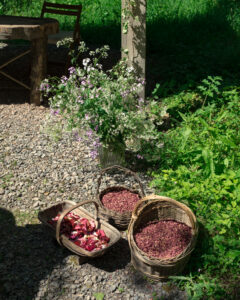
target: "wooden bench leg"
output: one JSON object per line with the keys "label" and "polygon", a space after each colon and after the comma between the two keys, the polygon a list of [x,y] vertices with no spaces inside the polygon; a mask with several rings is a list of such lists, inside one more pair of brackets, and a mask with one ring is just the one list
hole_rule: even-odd
{"label": "wooden bench leg", "polygon": [[14,82],[20,85],[29,90],[30,90],[30,87],[22,82],[20,81],[8,74],[1,70],[13,62],[17,60],[31,52],[32,51],[28,50],[15,57],[6,62],[0,66],[0,74],[1,74]]}
{"label": "wooden bench leg", "polygon": [[30,101],[31,104],[40,105],[41,101],[41,96],[40,87],[41,81],[45,78],[46,74],[47,60],[47,37],[42,37],[44,38],[36,39],[32,40],[32,58],[31,73],[30,78],[31,82]]}

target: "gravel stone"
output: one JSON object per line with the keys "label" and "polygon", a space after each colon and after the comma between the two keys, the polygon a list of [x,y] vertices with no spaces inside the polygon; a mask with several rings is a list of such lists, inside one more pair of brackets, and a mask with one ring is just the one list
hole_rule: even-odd
{"label": "gravel stone", "polygon": [[[1,255],[0,264],[0,300],[28,299],[39,300],[37,299],[55,300],[84,299],[88,300],[95,299],[94,292],[104,293],[104,300],[113,299],[129,300],[146,299],[151,299],[153,291],[158,291],[159,299],[186,299],[185,293],[173,287],[167,291],[163,289],[161,283],[151,283],[131,267],[131,258],[126,235],[102,257],[92,259],[81,265],[75,264],[69,258],[74,254],[63,247],[59,246],[48,230],[36,218],[38,211],[62,201],[69,200],[78,202],[96,197],[97,180],[100,174],[99,159],[91,160],[88,146],[81,142],[75,141],[69,133],[65,133],[60,137],[56,134],[48,134],[46,122],[49,115],[49,108],[41,106],[37,107],[24,103],[12,104],[2,99],[0,94],[0,212],[5,218],[0,218],[0,228],[5,228],[1,231],[0,250]],[[101,190],[110,184],[122,184],[139,188],[134,179],[117,173],[113,176],[106,174],[102,181]],[[138,173],[146,193],[155,193],[148,186],[148,178],[146,174]],[[91,213],[94,209],[92,204],[86,207]]]}

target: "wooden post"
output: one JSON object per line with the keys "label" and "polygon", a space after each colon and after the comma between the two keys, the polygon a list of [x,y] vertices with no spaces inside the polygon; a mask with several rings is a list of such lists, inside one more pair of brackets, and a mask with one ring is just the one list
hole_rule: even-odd
{"label": "wooden post", "polygon": [[31,78],[31,83],[30,102],[31,104],[40,105],[41,99],[41,93],[39,89],[40,87],[41,81],[45,78],[46,74],[47,60],[47,37],[44,36],[44,37],[37,39],[32,40],[32,62],[30,80]]}
{"label": "wooden post", "polygon": [[[138,76],[144,79],[146,78],[146,0],[135,0],[136,5],[132,7],[132,6],[128,4],[130,0],[122,0],[122,13],[127,7],[131,12],[132,16],[128,18],[129,21],[127,33],[124,33],[124,24],[126,20],[122,17],[122,26],[121,39],[122,53],[122,57],[127,57],[129,65],[134,67],[137,72]],[[145,99],[145,89],[143,89],[140,96]]]}

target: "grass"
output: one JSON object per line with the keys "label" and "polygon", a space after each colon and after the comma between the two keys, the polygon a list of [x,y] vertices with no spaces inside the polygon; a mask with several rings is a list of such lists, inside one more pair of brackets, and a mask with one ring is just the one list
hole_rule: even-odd
{"label": "grass", "polygon": [[[240,14],[240,4],[236,1],[230,0],[147,0],[147,63],[148,93],[152,90],[156,83],[160,83],[162,91],[169,95],[188,88],[193,88],[203,79],[210,75],[214,76],[219,75],[228,81],[229,86],[237,80],[240,64],[240,40],[239,36]],[[113,48],[120,49],[121,0],[98,0],[94,1],[86,0],[83,3],[83,10],[81,22],[82,38],[89,44],[107,44]],[[23,0],[0,0],[0,13],[18,15],[34,16],[39,17],[43,1]],[[62,29],[72,29],[71,17],[58,16]],[[52,2],[67,3],[80,3],[76,0],[60,0]]]}

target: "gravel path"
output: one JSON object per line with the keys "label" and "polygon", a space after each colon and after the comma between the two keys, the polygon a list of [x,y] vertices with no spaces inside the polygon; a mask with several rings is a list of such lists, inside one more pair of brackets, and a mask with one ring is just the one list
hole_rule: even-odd
{"label": "gravel path", "polygon": [[[155,283],[146,278],[133,269],[130,262],[130,253],[125,235],[118,243],[102,257],[93,259],[82,265],[78,264],[77,256],[73,255],[65,248],[61,248],[49,234],[48,230],[37,220],[37,212],[59,201],[70,200],[77,202],[95,197],[96,189],[96,182],[100,171],[99,162],[90,158],[88,146],[74,140],[70,134],[59,135],[57,128],[51,125],[54,134],[48,135],[46,127],[46,119],[49,114],[49,109],[44,107],[35,107],[26,103],[18,104],[7,104],[0,97],[0,230],[1,234],[0,245],[0,300],[56,299],[61,300],[82,299],[86,300],[97,299],[122,299],[146,300],[155,299],[185,299],[185,294],[167,283]],[[139,175],[147,193],[154,192],[147,188],[148,178],[143,173]],[[107,175],[103,181],[102,189],[107,184],[114,184],[114,180]],[[125,178],[128,184],[131,178]]]}

